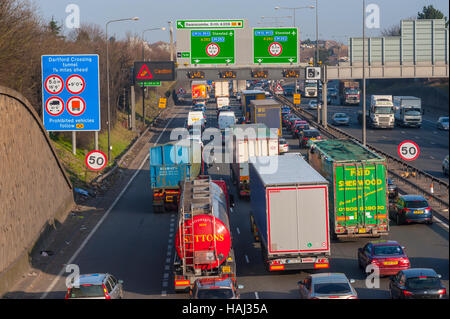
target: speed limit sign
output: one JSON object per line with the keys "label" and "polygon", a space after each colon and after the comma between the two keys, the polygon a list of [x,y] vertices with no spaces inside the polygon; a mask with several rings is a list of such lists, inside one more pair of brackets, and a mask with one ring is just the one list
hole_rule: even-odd
{"label": "speed limit sign", "polygon": [[94,171],[98,171],[103,169],[105,167],[107,163],[107,158],[106,156],[103,152],[96,150],[90,152],[86,155],[85,162],[88,168]]}
{"label": "speed limit sign", "polygon": [[409,141],[405,141],[401,143],[400,143],[398,147],[398,153],[400,157],[404,160],[411,161],[416,160],[419,155],[420,151],[419,147],[415,142]]}

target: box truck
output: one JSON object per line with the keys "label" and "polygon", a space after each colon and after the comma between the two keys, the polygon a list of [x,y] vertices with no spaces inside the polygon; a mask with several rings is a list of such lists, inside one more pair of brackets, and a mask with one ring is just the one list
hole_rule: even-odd
{"label": "box truck", "polygon": [[202,150],[201,143],[194,140],[185,140],[187,139],[150,147],[150,184],[153,196],[153,212],[160,212],[177,210],[180,191],[180,187],[179,183],[185,180],[195,179],[200,173],[202,169]]}
{"label": "box truck", "polygon": [[277,155],[279,154],[278,137],[276,134],[270,132],[270,130],[265,124],[239,124],[230,127],[230,135],[232,139],[232,143],[228,143],[227,148],[228,146],[227,152],[232,155],[231,171],[233,183],[237,186],[239,197],[248,197],[250,193],[250,183],[248,163],[249,157],[254,156],[262,156]]}
{"label": "box truck", "polygon": [[[286,155],[255,158],[251,158],[250,168],[251,190],[251,208],[250,221],[253,234],[261,243],[262,253],[266,270],[271,271],[305,269],[318,269],[329,268],[329,259],[331,251],[329,228],[328,195],[328,182],[298,154],[284,154]],[[267,163],[276,168],[275,173],[269,168]]]}
{"label": "box truck", "polygon": [[360,103],[360,98],[361,94],[359,83],[358,81],[353,81],[345,80],[339,82],[339,94],[342,106],[343,105],[359,105]]}
{"label": "box truck", "polygon": [[282,124],[281,109],[282,105],[277,101],[273,99],[266,99],[262,100],[251,100],[250,105],[249,119],[251,123],[258,124],[265,124],[268,128],[272,128],[277,130],[277,135],[281,136],[282,132]]}
{"label": "box truck", "polygon": [[248,121],[250,114],[249,116],[250,109],[249,111],[250,103],[253,100],[258,100],[265,99],[266,97],[265,92],[260,90],[243,90],[241,94],[241,105],[243,113],[245,117],[246,121]]}
{"label": "box truck", "polygon": [[308,153],[308,161],[316,170],[330,182],[329,202],[330,206],[330,227],[335,238],[358,237],[378,237],[389,234],[389,206],[387,190],[387,164],[385,158],[352,140],[328,139],[330,140],[321,140],[311,141]]}
{"label": "box truck", "polygon": [[415,127],[420,128],[422,123],[422,118],[423,110],[421,106],[421,99],[417,97],[411,96],[394,96],[393,101],[395,115],[394,113],[395,123],[398,125],[404,127]]}

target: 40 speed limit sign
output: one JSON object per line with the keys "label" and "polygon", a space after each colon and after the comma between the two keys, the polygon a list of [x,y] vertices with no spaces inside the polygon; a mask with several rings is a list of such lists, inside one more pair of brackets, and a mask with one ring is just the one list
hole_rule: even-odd
{"label": "40 speed limit sign", "polygon": [[398,145],[398,153],[401,158],[408,161],[412,161],[416,159],[419,155],[420,151],[419,147],[415,142],[409,141],[404,141]]}
{"label": "40 speed limit sign", "polygon": [[96,150],[90,152],[86,155],[85,162],[88,168],[94,171],[98,171],[103,169],[105,167],[107,163],[107,158],[106,156],[103,152]]}

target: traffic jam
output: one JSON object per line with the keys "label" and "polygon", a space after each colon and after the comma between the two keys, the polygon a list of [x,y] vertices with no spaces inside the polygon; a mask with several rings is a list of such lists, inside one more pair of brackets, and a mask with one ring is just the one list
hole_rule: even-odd
{"label": "traffic jam", "polygon": [[[410,261],[405,248],[406,243],[382,237],[389,237],[391,225],[415,223],[433,224],[433,212],[425,197],[413,194],[401,194],[388,175],[387,161],[383,156],[350,139],[330,139],[323,135],[315,124],[301,117],[294,107],[281,103],[275,93],[277,84],[266,81],[224,81],[220,82],[192,81],[192,93],[177,96],[178,104],[187,106],[188,112],[184,128],[188,134],[168,143],[150,148],[150,175],[154,214],[162,214],[175,211],[177,215],[177,228],[174,245],[176,253],[173,263],[173,290],[195,299],[238,299],[244,288],[240,281],[236,257],[239,253],[233,246],[234,240],[231,224],[240,205],[249,205],[248,216],[252,238],[260,245],[261,261],[266,272],[270,274],[307,272],[307,277],[297,282],[298,299],[358,299],[358,292],[353,286],[355,280],[340,272],[332,272],[333,246],[338,242],[368,240],[357,249],[355,262],[369,282],[378,276],[388,282],[389,296],[395,299],[447,299],[447,291],[435,270]],[[345,115],[337,115],[335,120],[345,124]],[[213,144],[214,156],[207,148]]]}

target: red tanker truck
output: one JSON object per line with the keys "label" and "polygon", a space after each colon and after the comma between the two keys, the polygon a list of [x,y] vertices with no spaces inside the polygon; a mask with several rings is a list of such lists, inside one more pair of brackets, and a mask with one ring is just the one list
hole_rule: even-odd
{"label": "red tanker truck", "polygon": [[185,181],[182,187],[178,215],[178,227],[175,240],[175,248],[177,253],[174,260],[174,284],[176,292],[185,291],[191,289],[196,279],[205,278],[230,278],[235,282],[236,268],[229,221],[229,209],[233,204],[228,195],[226,183],[222,181],[213,181],[209,176],[201,175],[196,179],[192,181]]}

